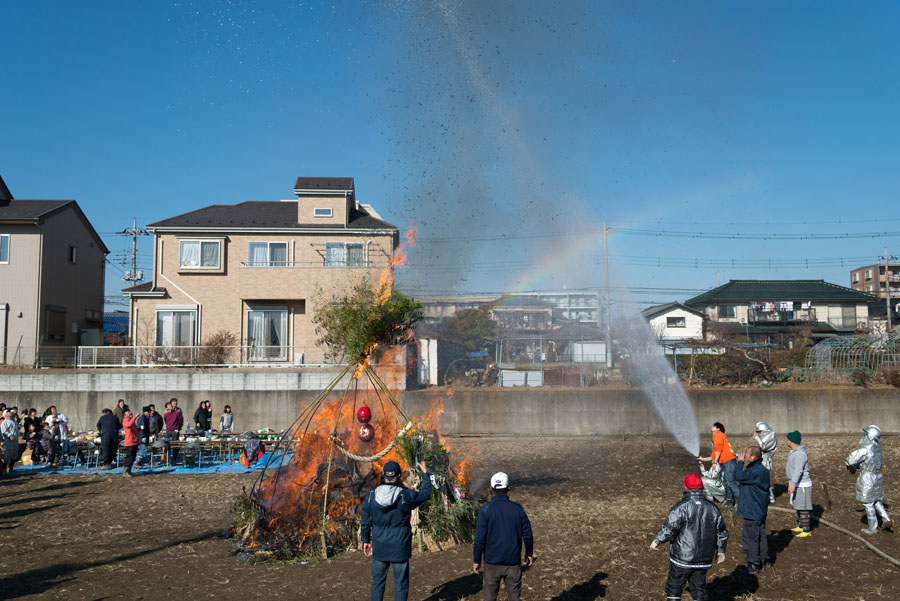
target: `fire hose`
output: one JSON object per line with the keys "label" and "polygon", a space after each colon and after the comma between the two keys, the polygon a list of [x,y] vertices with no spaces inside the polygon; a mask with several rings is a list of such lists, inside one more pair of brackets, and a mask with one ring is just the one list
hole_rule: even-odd
{"label": "fire hose", "polygon": [[410,420],[404,427],[391,441],[384,449],[374,455],[368,456],[363,456],[352,453],[343,446],[343,442],[337,437],[333,435],[330,437],[337,449],[347,457],[356,461],[365,462],[374,462],[384,457],[393,449],[399,438],[404,435],[412,429],[413,424]]}
{"label": "fire hose", "polygon": [[[900,561],[888,555],[873,545],[864,538],[841,527],[818,516],[811,514],[810,518],[816,521],[851,537],[863,543],[871,550],[894,565],[900,568]],[[786,513],[795,514],[795,511],[790,509],[770,506],[768,510],[774,510]]]}

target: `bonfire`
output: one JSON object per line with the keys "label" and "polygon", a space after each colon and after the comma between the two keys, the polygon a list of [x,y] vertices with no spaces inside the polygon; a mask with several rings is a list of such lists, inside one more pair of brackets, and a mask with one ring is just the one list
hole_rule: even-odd
{"label": "bonfire", "polygon": [[346,297],[318,304],[315,320],[321,341],[347,360],[345,367],[314,400],[305,406],[293,424],[277,442],[263,470],[242,501],[235,530],[241,548],[252,553],[285,558],[319,555],[324,558],[359,545],[358,534],[361,502],[380,482],[380,466],[390,460],[397,461],[408,475],[405,485],[418,488],[422,474],[414,467],[418,461],[425,461],[430,472],[436,474],[432,498],[413,513],[414,535],[420,549],[471,540],[477,507],[465,494],[466,476],[464,470],[452,468],[450,455],[437,431],[437,419],[443,407],[437,405],[429,416],[409,417],[376,370],[375,364],[404,369],[391,360],[393,345],[410,340],[412,330],[421,315],[421,305],[389,287],[384,276],[377,289],[364,280]]}

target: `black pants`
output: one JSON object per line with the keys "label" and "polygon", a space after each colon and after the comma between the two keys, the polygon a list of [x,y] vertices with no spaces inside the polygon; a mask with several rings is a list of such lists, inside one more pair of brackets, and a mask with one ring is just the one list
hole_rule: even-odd
{"label": "black pants", "polygon": [[118,441],[118,433],[101,433],[101,464],[105,466],[111,465],[116,456]]}
{"label": "black pants", "polygon": [[742,547],[746,557],[748,565],[752,565],[758,567],[762,566],[768,559],[768,550],[766,534],[766,524],[765,520],[760,521],[754,520],[744,519],[742,530]]}
{"label": "black pants", "polygon": [[483,589],[485,601],[495,601],[498,597],[501,581],[505,582],[507,594],[507,601],[521,601],[521,596],[522,566],[518,565],[511,566],[490,564],[485,563],[483,575]]}
{"label": "black pants", "polygon": [[136,457],[138,449],[137,444],[132,446],[124,446],[125,451],[123,471],[130,473]]}
{"label": "black pants", "polygon": [[708,596],[706,578],[707,568],[682,568],[670,562],[670,567],[666,583],[665,590],[668,601],[673,601],[680,600],[686,581],[688,584],[690,593],[694,601],[708,601]]}

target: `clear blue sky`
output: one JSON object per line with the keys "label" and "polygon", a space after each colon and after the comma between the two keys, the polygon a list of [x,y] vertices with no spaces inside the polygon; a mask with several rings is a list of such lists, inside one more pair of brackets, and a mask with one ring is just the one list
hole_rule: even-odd
{"label": "clear blue sky", "polygon": [[[900,231],[897,198],[900,150],[900,38],[895,34],[900,8],[896,3],[572,2],[562,9],[543,2],[201,2],[85,3],[0,0],[0,85],[0,173],[17,198],[76,198],[119,261],[127,239],[113,235],[137,218],[141,225],[210,204],[290,198],[296,176],[354,176],[359,197],[403,229],[415,222],[421,239],[397,281],[410,292],[429,293],[596,287],[602,285],[599,238],[602,220],[611,225],[610,251],[615,287],[653,288],[633,295],[641,302],[679,300],[730,278],[822,278],[847,286],[850,267],[871,262],[885,249],[900,255],[898,237],[782,241],[633,236],[622,229],[789,234]],[[108,296],[122,288],[120,265],[108,268]],[[787,260],[836,259],[807,267]],[[149,272],[146,239],[139,262]]]}

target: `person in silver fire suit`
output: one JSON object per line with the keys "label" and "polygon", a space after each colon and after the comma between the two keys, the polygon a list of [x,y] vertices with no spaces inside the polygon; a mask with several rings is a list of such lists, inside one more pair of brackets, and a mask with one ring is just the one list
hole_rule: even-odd
{"label": "person in silver fire suit", "polygon": [[672,507],[666,520],[651,543],[650,548],[654,551],[662,542],[669,542],[670,565],[665,590],[668,601],[680,601],[684,587],[687,582],[692,598],[696,601],[708,601],[706,574],[717,554],[717,563],[723,563],[729,534],[719,509],[711,502],[704,498],[701,478],[696,474],[688,474],[684,479],[685,492],[681,501]]}
{"label": "person in silver fire suit", "polygon": [[848,455],[845,461],[848,470],[851,474],[859,470],[856,485],[856,500],[862,503],[866,513],[868,527],[862,529],[864,533],[873,534],[877,532],[878,526],[878,515],[882,518],[883,524],[890,523],[890,518],[882,502],[884,496],[883,477],[881,472],[882,464],[881,431],[877,425],[871,425],[863,430],[864,434],[858,444],[858,448]]}
{"label": "person in silver fire suit", "polygon": [[[754,432],[752,434],[754,440],[762,452],[762,465],[771,472],[772,471],[774,455],[777,449],[777,442],[776,433],[771,429],[767,423],[761,421],[756,424]],[[770,483],[769,492],[769,504],[775,503],[774,489]]]}
{"label": "person in silver fire suit", "polygon": [[713,461],[709,469],[704,469],[704,464],[701,460],[699,463],[700,469],[700,474],[703,485],[704,495],[708,500],[720,503],[724,502],[726,498],[726,494],[723,480],[723,476],[721,466]]}

